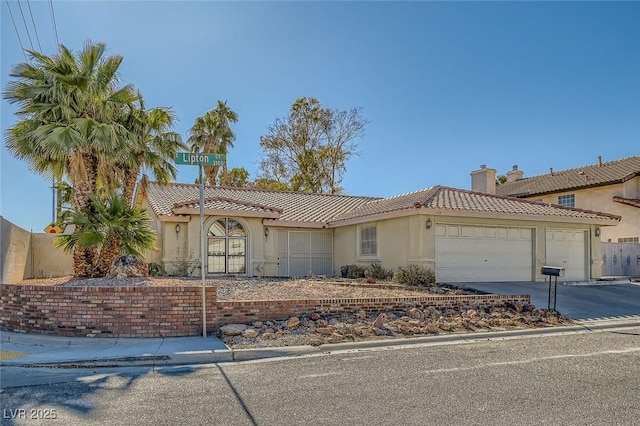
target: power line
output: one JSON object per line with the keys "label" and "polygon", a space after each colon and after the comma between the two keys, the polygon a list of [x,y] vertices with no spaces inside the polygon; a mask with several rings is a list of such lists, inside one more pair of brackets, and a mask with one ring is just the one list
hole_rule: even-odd
{"label": "power line", "polygon": [[55,14],[53,6],[53,0],[49,0],[50,8],[50,12],[52,19],[53,26],[55,38],[56,38],[56,47],[60,46],[58,35],[57,27],[55,18]]}
{"label": "power line", "polygon": [[19,0],[17,2],[18,4],[25,28],[31,47],[31,50],[35,50],[33,45],[31,37],[29,31],[23,11],[21,5],[21,4]]}
{"label": "power line", "polygon": [[36,38],[38,43],[39,51],[42,52],[42,47],[40,42],[39,37],[35,23],[32,11],[29,0],[27,0],[27,2],[31,19],[33,26]]}
{"label": "power line", "polygon": [[14,28],[21,48],[21,50],[25,59],[25,61],[28,61],[19,33],[14,17],[9,4],[9,1],[6,2],[9,11]]}

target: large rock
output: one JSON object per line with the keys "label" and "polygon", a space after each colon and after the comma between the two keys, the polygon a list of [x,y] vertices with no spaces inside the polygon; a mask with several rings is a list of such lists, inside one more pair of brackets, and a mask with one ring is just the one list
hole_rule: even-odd
{"label": "large rock", "polygon": [[248,328],[247,325],[241,324],[229,324],[221,327],[220,330],[222,334],[222,335],[231,336],[236,336],[240,335]]}
{"label": "large rock", "polygon": [[300,320],[298,317],[294,316],[295,317],[291,317],[286,321],[285,326],[288,328],[294,328],[299,326],[300,324]]}
{"label": "large rock", "polygon": [[123,277],[123,275],[127,277],[148,277],[149,275],[148,265],[134,255],[124,255],[126,256],[121,256],[115,260],[110,269],[110,276],[115,277]]}

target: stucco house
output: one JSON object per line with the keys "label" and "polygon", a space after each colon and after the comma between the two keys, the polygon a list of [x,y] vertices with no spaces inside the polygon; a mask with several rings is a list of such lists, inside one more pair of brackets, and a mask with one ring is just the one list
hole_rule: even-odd
{"label": "stucco house", "polygon": [[[541,267],[548,264],[566,267],[566,280],[598,279],[602,273],[599,230],[620,223],[617,215],[544,204],[497,195],[439,186],[429,188],[388,198],[380,198],[262,190],[249,188],[205,187],[204,224],[207,253],[206,274],[245,274],[253,276],[305,276],[318,275],[339,276],[343,265],[379,263],[389,269],[410,263],[422,264],[434,268],[438,282],[493,281],[521,281],[542,280]],[[157,250],[147,254],[147,261],[161,264],[168,273],[185,272],[198,277],[201,247],[199,185],[177,183],[164,186],[151,182],[137,192],[137,203],[148,210],[158,237]]]}
{"label": "stucco house", "polygon": [[546,174],[530,177],[524,177],[524,173],[515,166],[506,174],[507,182],[501,185],[495,186],[495,170],[484,167],[472,173],[472,190],[519,198],[546,204],[554,204],[609,213],[621,217],[619,226],[602,228],[600,237],[603,242],[604,275],[618,275],[635,276],[640,275],[640,155],[626,158],[603,162],[600,156],[595,164],[572,169],[556,171],[552,169]]}

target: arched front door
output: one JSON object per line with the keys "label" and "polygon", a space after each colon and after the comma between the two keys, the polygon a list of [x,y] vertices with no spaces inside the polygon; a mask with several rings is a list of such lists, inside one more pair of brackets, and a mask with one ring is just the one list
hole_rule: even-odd
{"label": "arched front door", "polygon": [[220,273],[233,274],[242,274],[246,272],[246,246],[247,238],[245,230],[239,222],[230,218],[222,218],[215,221],[209,228],[207,235],[208,256],[207,261],[207,273],[212,274]]}

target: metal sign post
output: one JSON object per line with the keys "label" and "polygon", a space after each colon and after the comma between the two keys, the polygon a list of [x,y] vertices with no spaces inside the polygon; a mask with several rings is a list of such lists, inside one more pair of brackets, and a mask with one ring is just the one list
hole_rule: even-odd
{"label": "metal sign post", "polygon": [[223,154],[203,153],[190,153],[184,152],[177,155],[176,160],[176,164],[195,165],[199,165],[199,177],[200,231],[201,253],[201,269],[202,291],[202,315],[203,331],[202,335],[205,339],[207,334],[206,315],[206,303],[205,280],[206,274],[205,270],[206,266],[206,241],[205,236],[207,235],[204,229],[204,189],[203,166],[223,166],[225,157]]}
{"label": "metal sign post", "polygon": [[204,194],[203,171],[203,167],[201,163],[199,166],[199,178],[200,196],[199,200],[200,208],[200,230],[201,252],[201,269],[202,291],[202,312],[203,338],[206,338],[207,333],[206,314],[205,272],[205,264],[206,246],[204,226]]}

